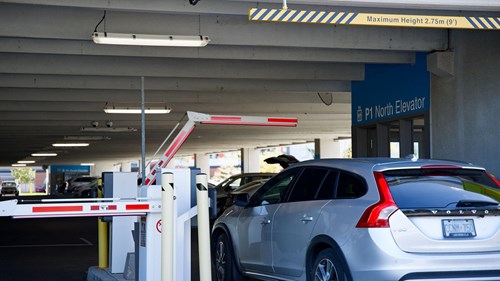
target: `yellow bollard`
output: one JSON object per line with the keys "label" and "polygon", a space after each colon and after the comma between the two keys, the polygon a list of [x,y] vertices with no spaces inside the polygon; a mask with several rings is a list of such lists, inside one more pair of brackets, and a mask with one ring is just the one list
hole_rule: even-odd
{"label": "yellow bollard", "polygon": [[[108,223],[102,221],[101,218],[98,218],[98,267],[102,269],[110,267],[109,266],[108,255],[109,255],[108,250]],[[102,193],[100,189],[98,189],[98,197],[100,198],[102,197]]]}

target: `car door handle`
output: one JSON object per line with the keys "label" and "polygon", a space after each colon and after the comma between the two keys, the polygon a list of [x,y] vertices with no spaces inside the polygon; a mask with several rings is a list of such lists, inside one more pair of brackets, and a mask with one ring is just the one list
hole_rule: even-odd
{"label": "car door handle", "polygon": [[312,221],[313,221],[313,217],[311,217],[303,216],[301,220],[302,222],[306,223]]}
{"label": "car door handle", "polygon": [[262,225],[266,225],[271,223],[271,220],[270,220],[266,218],[262,220],[261,223]]}

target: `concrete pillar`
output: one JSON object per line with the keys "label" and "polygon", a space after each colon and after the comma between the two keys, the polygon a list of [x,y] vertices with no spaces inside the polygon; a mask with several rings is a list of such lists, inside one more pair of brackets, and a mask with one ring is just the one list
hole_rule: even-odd
{"label": "concrete pillar", "polygon": [[340,142],[333,139],[315,139],[315,159],[336,158],[344,158],[342,150],[341,152],[341,147]]}
{"label": "concrete pillar", "polygon": [[400,149],[399,153],[402,158],[414,153],[413,148],[413,135],[412,120],[400,119],[399,122],[399,133]]}
{"label": "concrete pillar", "polygon": [[377,157],[390,157],[389,142],[389,126],[384,124],[377,124],[376,126],[377,140]]}
{"label": "concrete pillar", "polygon": [[260,172],[260,155],[258,150],[251,148],[242,148],[241,151],[241,157],[242,173],[245,173]]}
{"label": "concrete pillar", "polygon": [[100,177],[103,172],[108,172],[113,171],[114,166],[114,162],[110,161],[97,161],[99,162],[95,162],[93,174]]}
{"label": "concrete pillar", "polygon": [[209,160],[210,158],[208,154],[202,153],[198,153],[200,154],[195,154],[195,167],[199,168],[201,171],[201,173],[203,173],[207,175],[210,175],[210,165]]}

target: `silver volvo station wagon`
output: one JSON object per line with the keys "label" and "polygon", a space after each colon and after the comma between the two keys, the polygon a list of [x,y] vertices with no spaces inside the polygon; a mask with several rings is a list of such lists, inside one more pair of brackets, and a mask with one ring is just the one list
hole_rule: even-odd
{"label": "silver volvo station wagon", "polygon": [[373,158],[369,159],[330,159],[301,162],[286,169],[272,178],[250,197],[239,193],[235,199],[235,205],[229,208],[214,223],[211,240],[213,257],[217,280],[244,280],[251,278],[266,280],[308,280],[391,281],[404,280],[469,281],[500,280],[500,210],[498,201],[500,197],[500,183],[482,167],[460,162],[434,160]]}

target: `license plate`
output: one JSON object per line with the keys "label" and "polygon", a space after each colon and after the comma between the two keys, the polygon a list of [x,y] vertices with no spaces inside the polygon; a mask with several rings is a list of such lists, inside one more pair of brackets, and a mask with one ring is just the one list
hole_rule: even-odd
{"label": "license plate", "polygon": [[476,236],[476,232],[473,219],[443,219],[442,222],[443,234],[445,238],[468,238]]}

